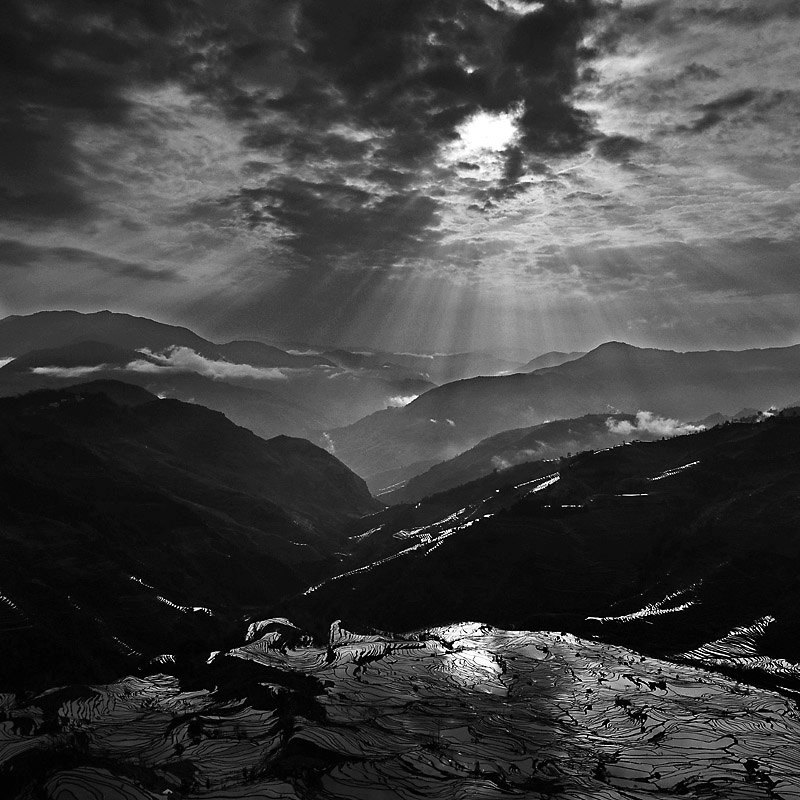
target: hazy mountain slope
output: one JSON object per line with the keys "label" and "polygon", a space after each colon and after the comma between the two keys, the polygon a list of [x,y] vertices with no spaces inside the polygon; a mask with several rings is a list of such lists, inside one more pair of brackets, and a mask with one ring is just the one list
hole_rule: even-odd
{"label": "hazy mountain slope", "polygon": [[287,353],[277,347],[260,342],[244,340],[238,340],[214,346],[218,354],[232,362],[248,364],[259,367],[292,367],[297,368],[315,366],[333,366],[332,362],[319,355],[297,355]]}
{"label": "hazy mountain slope", "polygon": [[13,395],[44,388],[59,389],[87,377],[113,381],[122,379],[128,383],[142,387],[153,394],[201,404],[225,414],[232,420],[266,438],[283,433],[299,435],[322,425],[324,419],[302,404],[276,396],[271,390],[275,381],[255,387],[240,385],[198,374],[189,370],[181,371],[161,367],[151,358],[137,352],[98,342],[77,342],[60,347],[30,351],[0,368],[0,395]]}
{"label": "hazy mountain slope", "polygon": [[105,365],[111,367],[122,368],[136,360],[152,364],[153,360],[132,349],[94,340],[81,340],[70,344],[31,350],[16,356],[14,360],[3,366],[0,373],[5,380],[10,376],[20,377],[32,371],[47,374],[43,371],[51,368],[66,369],[74,369],[94,367]]}
{"label": "hazy mountain slope", "polygon": [[338,544],[338,531],[345,521],[377,509],[363,482],[333,457],[305,441],[282,437],[269,443],[234,425],[217,412],[172,400],[119,405],[103,394],[75,389],[65,392],[46,392],[0,400],[0,618],[16,659],[0,663],[2,685],[34,680],[86,680],[123,671],[136,652],[154,654],[189,647],[208,648],[209,635],[219,636],[246,604],[260,604],[297,589],[322,570]]}
{"label": "hazy mountain slope", "polygon": [[324,355],[339,364],[351,367],[384,367],[388,365],[405,369],[414,374],[423,376],[434,383],[440,383],[483,375],[494,375],[519,370],[524,363],[503,358],[491,353],[477,352],[420,354],[377,351],[363,351],[353,352],[342,348],[325,352]]}
{"label": "hazy mountain slope", "polygon": [[412,478],[403,486],[380,496],[385,503],[414,502],[423,497],[455,487],[496,470],[502,470],[522,462],[556,458],[587,449],[600,449],[617,445],[626,440],[659,438],[662,434],[638,428],[635,416],[618,414],[588,415],[577,419],[559,420],[531,427],[506,431],[483,440],[475,446],[452,459],[437,464],[421,474]]}
{"label": "hazy mountain slope", "polygon": [[378,412],[344,429],[329,431],[337,456],[366,478],[377,472],[426,460],[451,458],[486,437],[504,430],[534,425],[550,420],[577,417],[591,413],[650,411],[678,419],[698,419],[717,411],[732,412],[746,404],[761,408],[789,403],[800,389],[800,346],[735,352],[719,351],[682,353],[639,348],[613,342],[601,346],[577,360],[529,374],[477,378],[447,384],[427,392],[405,408]]}
{"label": "hazy mountain slope", "polygon": [[105,312],[87,314],[65,311],[13,317],[0,321],[0,359],[15,357],[0,373],[0,395],[19,393],[47,386],[57,388],[88,375],[121,379],[142,385],[158,394],[201,403],[227,414],[232,419],[265,437],[280,434],[308,436],[323,429],[348,424],[378,409],[405,404],[435,385],[417,372],[379,359],[353,356],[356,362],[341,365],[318,354],[293,354],[260,342],[242,340],[217,345],[183,328],[128,315]]}
{"label": "hazy mountain slope", "polygon": [[540,369],[558,366],[586,355],[586,351],[574,351],[570,352],[552,351],[531,359],[518,370],[520,372],[531,372]]}
{"label": "hazy mountain slope", "polygon": [[[390,536],[381,550],[381,530],[353,543],[355,565],[359,564],[358,548],[365,547],[377,565],[328,582],[300,600],[292,611],[313,620],[321,613],[384,629],[403,629],[476,616],[507,627],[570,630],[615,638],[630,646],[663,653],[690,650],[768,615],[775,618],[764,638],[764,654],[800,663],[798,627],[800,552],[796,534],[800,527],[800,419],[786,416],[754,424],[738,423],[663,441],[630,444],[602,452],[577,456],[550,468],[551,475],[518,487],[531,495],[502,511],[503,504],[494,492],[435,525],[425,524]],[[689,602],[679,611],[636,614],[649,607],[672,609]],[[590,622],[587,617],[620,617],[620,621]],[[389,540],[401,536],[406,553]]]}

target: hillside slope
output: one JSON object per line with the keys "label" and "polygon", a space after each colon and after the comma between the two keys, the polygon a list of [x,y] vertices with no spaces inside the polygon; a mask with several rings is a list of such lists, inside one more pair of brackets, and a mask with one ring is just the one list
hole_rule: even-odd
{"label": "hillside slope", "polygon": [[0,663],[0,678],[5,688],[17,681],[92,679],[118,673],[132,657],[188,647],[219,631],[248,604],[263,604],[299,587],[323,570],[337,548],[342,524],[378,508],[361,479],[330,455],[306,441],[283,437],[267,442],[206,408],[177,401],[131,396],[131,388],[121,384],[118,391],[128,402],[115,402],[95,385],[58,392],[46,391],[0,401],[0,622],[16,658]]}
{"label": "hillside slope", "polygon": [[503,470],[520,463],[557,458],[588,449],[596,450],[615,446],[629,440],[650,440],[668,435],[698,430],[698,426],[687,425],[642,414],[638,417],[622,414],[585,415],[576,419],[558,420],[530,427],[506,431],[487,438],[468,450],[451,459],[437,464],[393,491],[379,494],[381,500],[388,503],[415,502],[423,497],[450,489],[498,470]]}
{"label": "hillside slope", "polygon": [[[514,467],[515,484],[506,490],[499,486],[501,473],[476,483],[469,500],[464,487],[431,497],[417,506],[397,506],[374,517],[372,527],[352,541],[353,567],[295,600],[288,613],[307,621],[322,614],[381,629],[405,629],[476,617],[504,627],[566,630],[583,635],[593,634],[663,656],[693,651],[728,635],[732,630],[768,619],[757,637],[760,649],[748,652],[754,665],[761,655],[800,664],[800,582],[800,541],[800,417],[785,415],[760,422],[727,424],[705,432],[654,442],[629,444],[556,462],[535,462]],[[439,508],[438,521],[425,520]]]}

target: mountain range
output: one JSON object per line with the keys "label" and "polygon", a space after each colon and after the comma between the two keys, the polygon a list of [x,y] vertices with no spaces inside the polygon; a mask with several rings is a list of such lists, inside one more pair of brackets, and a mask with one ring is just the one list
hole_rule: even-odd
{"label": "mountain range", "polygon": [[340,353],[329,359],[319,354],[295,354],[259,341],[238,341],[216,344],[187,329],[125,314],[102,312],[87,314],[69,311],[53,311],[0,319],[0,365],[8,361],[0,370],[0,395],[16,394],[38,388],[57,388],[89,378],[122,379],[142,386],[155,394],[197,403],[223,412],[237,422],[268,438],[281,433],[306,437],[321,429],[353,421],[387,405],[406,402],[434,385],[428,378],[404,366],[383,360],[357,366],[346,364]]}
{"label": "mountain range", "polygon": [[17,798],[46,797],[328,798],[357,796],[482,797],[790,797],[796,795],[796,696],[800,689],[800,553],[796,541],[800,523],[800,347],[683,354],[610,342],[589,351],[500,358],[481,353],[415,354],[239,341],[217,344],[184,328],[112,313],[49,312],[0,320],[0,626],[7,656],[0,660],[0,795]]}
{"label": "mountain range", "polygon": [[800,396],[800,346],[759,350],[691,352],[684,353],[642,348],[611,341],[572,361],[526,374],[476,378],[449,383],[426,392],[403,408],[381,410],[347,427],[328,431],[327,438],[339,458],[372,483],[373,477],[392,469],[395,481],[414,477],[435,462],[450,459],[489,436],[502,431],[591,414],[610,414],[646,411],[671,419],[698,420],[716,412],[733,413],[746,405],[761,409],[789,404]]}
{"label": "mountain range", "polygon": [[630,440],[648,440],[700,431],[706,426],[689,424],[658,417],[641,411],[638,415],[612,414],[587,415],[576,419],[557,420],[525,428],[508,430],[481,440],[478,444],[453,458],[436,464],[424,472],[387,490],[377,494],[384,503],[413,502],[422,498],[475,480],[494,471],[505,470],[516,464],[557,458],[590,449],[595,450],[611,447]]}

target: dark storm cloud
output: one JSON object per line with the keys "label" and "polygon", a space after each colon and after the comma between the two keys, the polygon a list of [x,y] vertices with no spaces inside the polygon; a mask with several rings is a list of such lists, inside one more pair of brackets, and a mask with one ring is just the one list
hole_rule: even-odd
{"label": "dark storm cloud", "polygon": [[[455,138],[455,127],[476,110],[505,111],[522,103],[523,146],[533,152],[565,152],[581,148],[592,134],[589,117],[569,104],[568,97],[577,82],[581,60],[591,55],[580,48],[583,25],[594,13],[588,0],[551,0],[518,17],[496,11],[480,0],[341,0],[308,0],[303,5],[300,35],[308,44],[309,67],[315,67],[347,97],[346,114],[356,116],[361,123],[384,127],[395,134],[384,151],[384,157],[409,163],[431,156],[440,143]],[[318,86],[311,91],[313,68],[308,80],[280,102],[316,116],[325,111],[316,102],[327,93]]]}
{"label": "dark storm cloud", "polygon": [[[252,116],[249,107],[259,99],[248,94],[252,71],[270,74],[264,54],[281,53],[279,10],[289,4],[279,1],[222,3],[215,0],[128,0],[119,3],[106,0],[5,0],[0,20],[0,211],[9,219],[85,219],[98,212],[90,199],[84,167],[75,146],[75,130],[86,123],[117,128],[132,128],[130,88],[178,84],[191,92],[218,101],[230,116]],[[270,81],[258,78],[263,95]]]}
{"label": "dark storm cloud", "polygon": [[337,183],[314,183],[284,176],[267,187],[242,190],[239,196],[228,201],[240,211],[251,228],[275,222],[284,231],[283,242],[297,254],[314,263],[346,263],[349,256],[357,252],[357,266],[376,267],[385,266],[398,260],[398,256],[413,257],[416,252],[437,241],[437,203],[429,197],[412,193],[394,194],[377,197],[363,190]]}
{"label": "dark storm cloud", "polygon": [[725,96],[697,106],[697,110],[703,112],[701,116],[687,128],[679,125],[679,130],[688,130],[695,133],[704,131],[724,121],[729,113],[748,105],[757,97],[757,93],[751,89],[744,89]]}
{"label": "dark storm cloud", "polygon": [[[551,0],[532,4],[530,13],[504,13],[480,0],[189,0],[74,1],[66,5],[58,0],[7,0],[0,24],[0,54],[4,75],[0,87],[0,214],[16,221],[87,221],[109,212],[93,195],[91,182],[103,179],[76,147],[76,130],[86,123],[124,130],[145,145],[152,133],[132,117],[131,89],[175,85],[210,102],[240,128],[242,147],[255,151],[241,177],[264,175],[265,197],[276,200],[266,211],[295,251],[309,257],[321,254],[321,235],[330,235],[333,251],[357,250],[372,229],[388,244],[370,248],[377,255],[393,245],[417,253],[422,242],[436,240],[436,200],[422,192],[413,177],[421,169],[438,170],[441,146],[458,138],[457,127],[477,111],[518,112],[522,140],[506,151],[506,165],[495,194],[509,196],[535,156],[572,153],[586,146],[593,134],[590,117],[569,103],[583,62],[592,55],[581,48],[582,29],[593,13],[590,0]],[[288,177],[303,163],[324,171],[311,180],[351,183],[356,165],[370,164],[370,180],[383,182],[383,196],[343,202],[330,191],[308,190]],[[336,125],[375,136],[349,137],[333,130]],[[280,153],[281,165],[258,157],[258,151]],[[246,206],[260,190],[249,187],[239,195]],[[260,212],[252,212],[248,222],[256,224]]]}
{"label": "dark storm cloud", "polygon": [[629,160],[631,156],[641,149],[644,145],[644,143],[633,137],[622,135],[606,136],[599,140],[596,146],[596,150],[597,154],[608,161],[619,162],[625,162]]}
{"label": "dark storm cloud", "polygon": [[130,79],[131,65],[140,64],[152,38],[171,23],[168,3],[147,2],[111,4],[77,0],[69,4],[7,0],[0,15],[0,172],[0,212],[9,219],[86,217],[91,208],[76,179],[80,171],[73,142],[72,125],[84,121],[118,125],[123,120],[128,106],[120,91]]}
{"label": "dark storm cloud", "polygon": [[[279,152],[291,169],[306,165],[323,169],[327,177],[315,186],[264,166],[251,168],[257,173],[276,176],[259,188],[245,188],[236,200],[249,225],[270,221],[284,231],[283,241],[302,257],[332,262],[354,254],[361,263],[379,265],[414,257],[439,240],[436,192],[422,186],[418,175],[441,173],[442,181],[453,177],[441,161],[441,148],[459,139],[458,126],[477,112],[515,113],[519,120],[520,140],[502,154],[505,164],[494,188],[479,189],[478,196],[495,200],[512,197],[519,191],[519,180],[545,156],[573,154],[586,146],[595,134],[589,116],[571,105],[569,97],[578,80],[581,64],[592,55],[581,48],[582,28],[594,12],[588,0],[555,0],[532,4],[530,14],[505,14],[478,0],[305,0],[298,5],[295,47],[282,50],[292,80],[263,105],[280,118],[250,122],[243,144],[268,153]],[[383,185],[381,195],[362,195],[363,178]],[[364,134],[350,137],[332,129],[337,128]]]}
{"label": "dark storm cloud", "polygon": [[0,244],[0,267],[32,267],[42,264],[57,264],[68,270],[72,268],[91,268],[121,277],[143,282],[169,282],[181,280],[178,275],[169,270],[156,270],[146,265],[103,255],[82,249],[69,247],[41,247],[10,239],[1,239]]}

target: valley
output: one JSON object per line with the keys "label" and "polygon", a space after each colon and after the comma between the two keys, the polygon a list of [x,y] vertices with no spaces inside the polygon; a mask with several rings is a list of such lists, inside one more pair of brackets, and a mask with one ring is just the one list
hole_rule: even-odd
{"label": "valley", "polygon": [[800,0],[2,0],[0,19],[0,800],[800,800]]}
{"label": "valley", "polygon": [[[559,364],[509,378],[529,383],[529,404],[557,394],[562,412],[588,412],[491,432],[518,416],[519,402],[500,377],[468,378],[431,389],[405,405],[376,412],[354,425],[372,432],[351,451],[337,430],[312,429],[314,414],[290,403],[309,439],[281,433],[264,439],[231,414],[165,395],[164,384],[127,379],[139,359],[157,374],[164,363],[107,330],[128,331],[129,320],[90,317],[107,339],[21,353],[0,370],[8,396],[0,397],[0,630],[13,657],[0,661],[0,782],[13,797],[299,797],[665,797],[680,793],[709,797],[800,797],[794,774],[800,658],[797,642],[800,418],[794,405],[768,411],[763,396],[800,396],[792,370],[726,400],[681,371],[670,378],[685,399],[642,411],[628,381],[627,410],[597,408],[605,399],[596,384],[601,355],[609,387],[620,369],[618,356],[662,365],[677,355],[600,348],[587,354],[547,354]],[[214,351],[182,333],[208,363],[244,373],[280,356],[248,344]],[[203,375],[197,362],[169,378],[222,391],[265,393],[236,378]],[[758,369],[756,352],[721,356],[714,377],[720,387]],[[464,411],[474,385],[491,400],[495,413]],[[368,480],[372,463],[397,481],[379,491]],[[575,375],[592,387],[576,405]],[[346,369],[375,369],[362,353]],[[275,415],[268,424],[290,432],[292,424]],[[791,354],[766,352],[764,361],[779,363]],[[329,350],[319,358],[345,363],[342,353]],[[432,402],[443,421],[423,420]]]}

